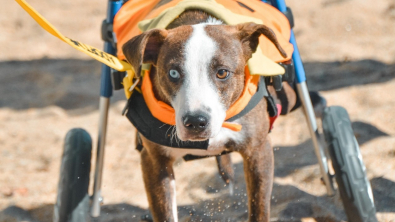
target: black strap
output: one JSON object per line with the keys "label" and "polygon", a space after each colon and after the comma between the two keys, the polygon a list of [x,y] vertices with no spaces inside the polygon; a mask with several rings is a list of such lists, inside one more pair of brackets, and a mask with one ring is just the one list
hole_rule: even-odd
{"label": "black strap", "polygon": [[269,96],[265,99],[267,99],[267,109],[270,117],[273,117],[278,115],[278,112],[276,104],[273,97],[271,96]]}
{"label": "black strap", "polygon": [[251,99],[247,105],[241,112],[227,120],[227,121],[231,122],[243,116],[249,112],[261,101],[263,97],[268,97],[269,95],[269,94],[267,90],[264,77],[260,77],[262,78],[260,79],[256,93],[253,95]]}
{"label": "black strap", "polygon": [[250,11],[251,12],[255,12],[255,10],[248,6],[238,1],[236,1],[239,5],[240,6]]}
{"label": "black strap", "polygon": [[206,149],[208,148],[208,140],[204,141],[197,142],[187,141],[181,141],[172,134],[173,126],[165,124],[154,117],[149,110],[141,93],[134,91],[128,101],[127,106],[126,116],[129,120],[142,135],[149,140],[153,142],[161,145],[175,148]]}
{"label": "black strap", "polygon": [[186,161],[190,161],[200,159],[212,157],[217,156],[219,156],[231,153],[233,151],[223,151],[223,152],[217,155],[212,155],[200,156],[188,154],[183,157],[184,160]]}
{"label": "black strap", "polygon": [[139,133],[137,133],[136,136],[137,137],[136,140],[136,149],[140,152],[142,151],[144,147],[143,146],[141,138]]}

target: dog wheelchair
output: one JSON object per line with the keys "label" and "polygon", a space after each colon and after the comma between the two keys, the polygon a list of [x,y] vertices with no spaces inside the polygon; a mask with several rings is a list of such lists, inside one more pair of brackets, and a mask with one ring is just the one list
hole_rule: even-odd
{"label": "dog wheelchair", "polygon": [[[287,75],[272,77],[271,81],[275,89],[281,89],[283,80],[295,82],[298,95],[306,117],[307,123],[318,161],[322,178],[329,196],[335,195],[334,177],[335,178],[348,220],[356,222],[372,222],[377,221],[372,192],[365,170],[358,144],[355,138],[347,111],[341,107],[326,107],[321,116],[326,145],[320,143],[316,117],[306,82],[306,77],[293,31],[290,40],[294,48],[292,59],[293,63],[286,66]],[[108,115],[110,101],[113,91],[123,88],[121,83],[125,73],[111,68],[103,63],[101,76],[99,134],[97,144],[96,162],[94,172],[93,195],[89,196],[88,190],[91,161],[92,141],[90,136],[85,130],[77,128],[70,130],[66,135],[56,202],[54,212],[54,222],[80,222],[89,220],[90,216],[97,218],[100,214],[100,206],[102,202],[101,188]],[[102,38],[105,42],[103,51],[116,56],[116,41],[112,25],[116,14],[127,0],[108,0],[107,16],[102,25]],[[287,16],[292,29],[293,25],[293,18],[291,10],[287,7],[284,0],[264,0],[262,1],[275,7]],[[330,174],[328,158],[324,149],[328,148],[332,165],[335,174]],[[79,43],[69,39],[75,44]]]}

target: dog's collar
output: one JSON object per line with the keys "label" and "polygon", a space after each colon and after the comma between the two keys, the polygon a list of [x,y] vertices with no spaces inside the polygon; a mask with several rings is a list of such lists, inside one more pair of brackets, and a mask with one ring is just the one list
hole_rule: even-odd
{"label": "dog's collar", "polygon": [[[143,79],[141,90],[145,101],[152,115],[160,121],[169,125],[176,125],[175,116],[175,110],[169,105],[161,101],[157,100],[154,94],[151,81],[149,75],[149,70],[146,70]],[[230,129],[234,131],[240,131],[242,127],[240,124],[230,122],[229,120],[237,115],[246,108],[247,105],[257,90],[260,76],[256,76],[250,75],[248,68],[245,68],[245,82],[244,89],[241,95],[229,108],[226,112],[226,116],[225,121],[222,125],[222,127]]]}

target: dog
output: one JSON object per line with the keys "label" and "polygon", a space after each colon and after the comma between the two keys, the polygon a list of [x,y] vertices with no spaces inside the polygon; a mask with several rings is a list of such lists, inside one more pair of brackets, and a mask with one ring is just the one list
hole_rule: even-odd
{"label": "dog", "polygon": [[[152,65],[149,75],[155,97],[166,104],[174,108],[176,132],[178,139],[182,141],[210,141],[207,150],[193,149],[176,149],[160,145],[151,141],[139,134],[144,148],[141,151],[141,163],[144,181],[150,208],[154,221],[177,221],[176,187],[173,164],[176,160],[188,154],[199,156],[214,156],[226,152],[239,152],[243,158],[245,178],[247,187],[249,215],[249,222],[270,221],[270,203],[273,180],[274,162],[269,133],[269,115],[267,109],[267,102],[264,98],[248,113],[233,122],[242,125],[242,131],[233,131],[222,126],[225,120],[227,110],[240,96],[244,88],[245,72],[245,66],[257,48],[260,35],[265,35],[277,48],[280,52],[284,53],[272,31],[266,26],[253,23],[245,23],[237,25],[225,25],[219,20],[200,10],[189,10],[184,12],[165,29],[153,29],[136,36],[122,46],[123,53],[139,75],[142,63],[148,63]],[[295,93],[291,86],[284,82],[282,91],[278,92],[269,86],[269,91],[275,98],[278,103],[288,103],[286,110],[282,110],[282,114],[289,112],[295,103],[296,99]],[[229,166],[230,162],[229,155],[224,155],[217,159],[220,169]]]}

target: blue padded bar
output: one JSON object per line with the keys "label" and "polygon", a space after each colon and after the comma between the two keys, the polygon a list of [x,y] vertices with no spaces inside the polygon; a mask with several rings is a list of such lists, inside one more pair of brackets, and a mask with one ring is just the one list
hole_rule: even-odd
{"label": "blue padded bar", "polygon": [[112,23],[114,18],[116,14],[120,9],[122,6],[124,2],[123,0],[119,0],[115,1],[111,0],[109,2],[107,14],[107,21]]}
{"label": "blue padded bar", "polygon": [[[104,64],[102,64],[101,73],[101,78],[100,95],[107,98],[111,97],[113,93],[111,77],[111,68]],[[104,45],[104,51],[111,54],[115,54],[115,50],[111,43],[107,42],[105,42]]]}
{"label": "blue padded bar", "polygon": [[[111,97],[113,92],[111,80],[111,68],[103,64],[102,65],[101,78],[101,82],[100,95],[107,98]],[[108,23],[113,23],[113,21],[114,17],[121,7],[124,1],[122,0],[115,1],[111,0],[109,0],[108,5],[107,15],[106,19]],[[111,43],[105,41],[104,46],[104,51],[113,55],[117,54],[116,53],[116,50],[112,45]]]}
{"label": "blue padded bar", "polygon": [[291,37],[290,41],[293,45],[294,49],[293,56],[292,56],[294,64],[295,69],[296,79],[297,83],[301,83],[306,81],[306,77],[305,72],[302,61],[300,55],[299,51],[293,31],[291,31]]}
{"label": "blue padded bar", "polygon": [[[290,44],[291,43],[292,43],[294,47],[294,51],[292,56],[294,64],[297,83],[301,83],[306,81],[306,77],[305,72],[296,41],[293,30],[291,30]],[[286,4],[284,0],[270,0],[270,1],[274,7],[275,7],[280,11],[284,13],[288,10],[287,9]]]}
{"label": "blue padded bar", "polygon": [[274,7],[275,7],[280,11],[284,13],[286,12],[286,4],[284,0],[271,0],[272,3]]}

